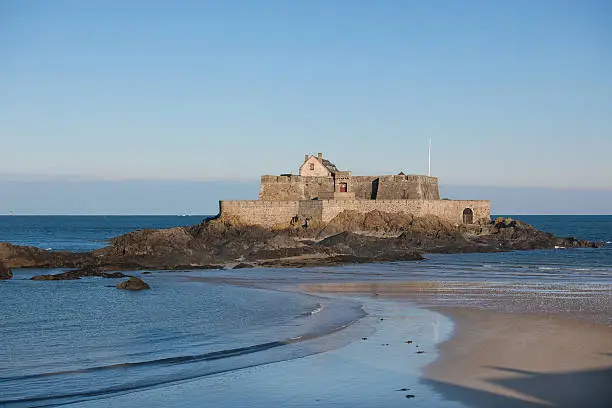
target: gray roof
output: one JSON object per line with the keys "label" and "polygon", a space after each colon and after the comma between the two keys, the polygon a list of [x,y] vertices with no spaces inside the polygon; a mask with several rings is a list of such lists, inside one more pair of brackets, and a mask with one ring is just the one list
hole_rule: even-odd
{"label": "gray roof", "polygon": [[340,171],[336,166],[335,164],[334,164],[330,161],[326,159],[322,159],[322,164],[332,173],[336,173]]}

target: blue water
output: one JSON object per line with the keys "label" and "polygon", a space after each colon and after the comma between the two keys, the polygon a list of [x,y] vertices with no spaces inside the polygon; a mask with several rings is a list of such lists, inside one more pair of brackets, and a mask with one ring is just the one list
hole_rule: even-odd
{"label": "blue water", "polygon": [[[31,281],[29,277],[42,272],[30,269],[15,270],[15,279],[0,282],[0,404],[12,406],[47,406],[110,396],[277,361],[292,359],[339,346],[323,340],[363,316],[357,301],[327,299],[274,290],[296,282],[331,282],[381,280],[429,280],[567,283],[576,284],[610,284],[612,280],[612,216],[516,216],[525,221],[555,234],[608,242],[606,247],[599,249],[567,249],[475,254],[427,255],[426,261],[295,269],[216,270],[193,272],[156,272],[144,276],[153,290],[134,293],[115,290],[116,279],[91,278],[74,281]],[[41,217],[0,217],[0,240],[58,250],[84,251],[103,246],[108,238],[136,229],[168,227],[198,223],[205,217],[139,216],[47,216]],[[259,288],[223,285],[214,281],[227,278],[239,279]],[[208,281],[194,281],[193,277],[214,278]]]}
{"label": "blue water", "polygon": [[40,247],[44,249],[76,251],[88,251],[105,246],[108,239],[134,230],[153,228],[168,228],[198,224],[211,216],[200,216],[196,215],[182,216],[169,216],[0,216],[0,242],[10,242],[14,244]]}

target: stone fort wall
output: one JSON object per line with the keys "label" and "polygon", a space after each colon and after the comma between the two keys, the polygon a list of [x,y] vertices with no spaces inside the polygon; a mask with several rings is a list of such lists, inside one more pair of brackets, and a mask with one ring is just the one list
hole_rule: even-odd
{"label": "stone fort wall", "polygon": [[[436,200],[440,198],[437,178],[420,175],[386,175],[384,176],[351,176],[349,183],[349,192],[355,192],[355,199],[362,200],[398,200],[413,199]],[[304,177],[293,175],[285,175],[281,176],[261,176],[259,199],[269,201],[286,201],[311,200],[320,197],[321,193],[330,194],[334,192],[334,181],[332,177]]]}
{"label": "stone fort wall", "polygon": [[490,202],[486,200],[410,200],[306,200],[284,201],[245,200],[235,201],[220,201],[220,216],[240,219],[244,223],[250,225],[261,225],[267,227],[288,227],[294,217],[298,216],[303,218],[307,217],[324,222],[328,222],[344,210],[351,210],[363,213],[367,213],[374,210],[391,213],[407,213],[417,216],[434,215],[454,224],[461,224],[463,220],[463,212],[467,207],[473,211],[473,222],[490,222]]}

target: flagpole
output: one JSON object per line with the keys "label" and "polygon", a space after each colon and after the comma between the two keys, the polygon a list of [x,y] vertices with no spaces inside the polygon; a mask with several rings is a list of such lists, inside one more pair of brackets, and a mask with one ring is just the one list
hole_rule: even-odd
{"label": "flagpole", "polygon": [[428,176],[431,176],[431,136],[429,139],[428,157]]}

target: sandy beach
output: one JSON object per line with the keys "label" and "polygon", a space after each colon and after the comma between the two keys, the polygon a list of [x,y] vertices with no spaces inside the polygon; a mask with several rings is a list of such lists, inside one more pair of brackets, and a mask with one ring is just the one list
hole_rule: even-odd
{"label": "sandy beach", "polygon": [[395,283],[365,283],[309,285],[307,289],[319,293],[367,294],[376,298],[403,299],[419,303],[452,319],[456,326],[451,337],[439,346],[440,357],[423,369],[423,382],[450,399],[472,407],[608,407],[612,398],[612,330],[608,323],[611,314],[609,290],[586,292],[580,297],[572,288],[554,291],[552,295],[526,290],[515,292],[502,288],[476,283],[399,282]]}
{"label": "sandy beach", "polygon": [[557,316],[521,315],[461,308],[436,308],[442,313],[452,318],[456,325],[456,330],[451,339],[440,346],[441,357],[425,369],[426,382],[449,397],[476,407],[506,407],[544,405],[559,407],[608,407],[612,398],[612,331],[609,327],[567,319]]}

